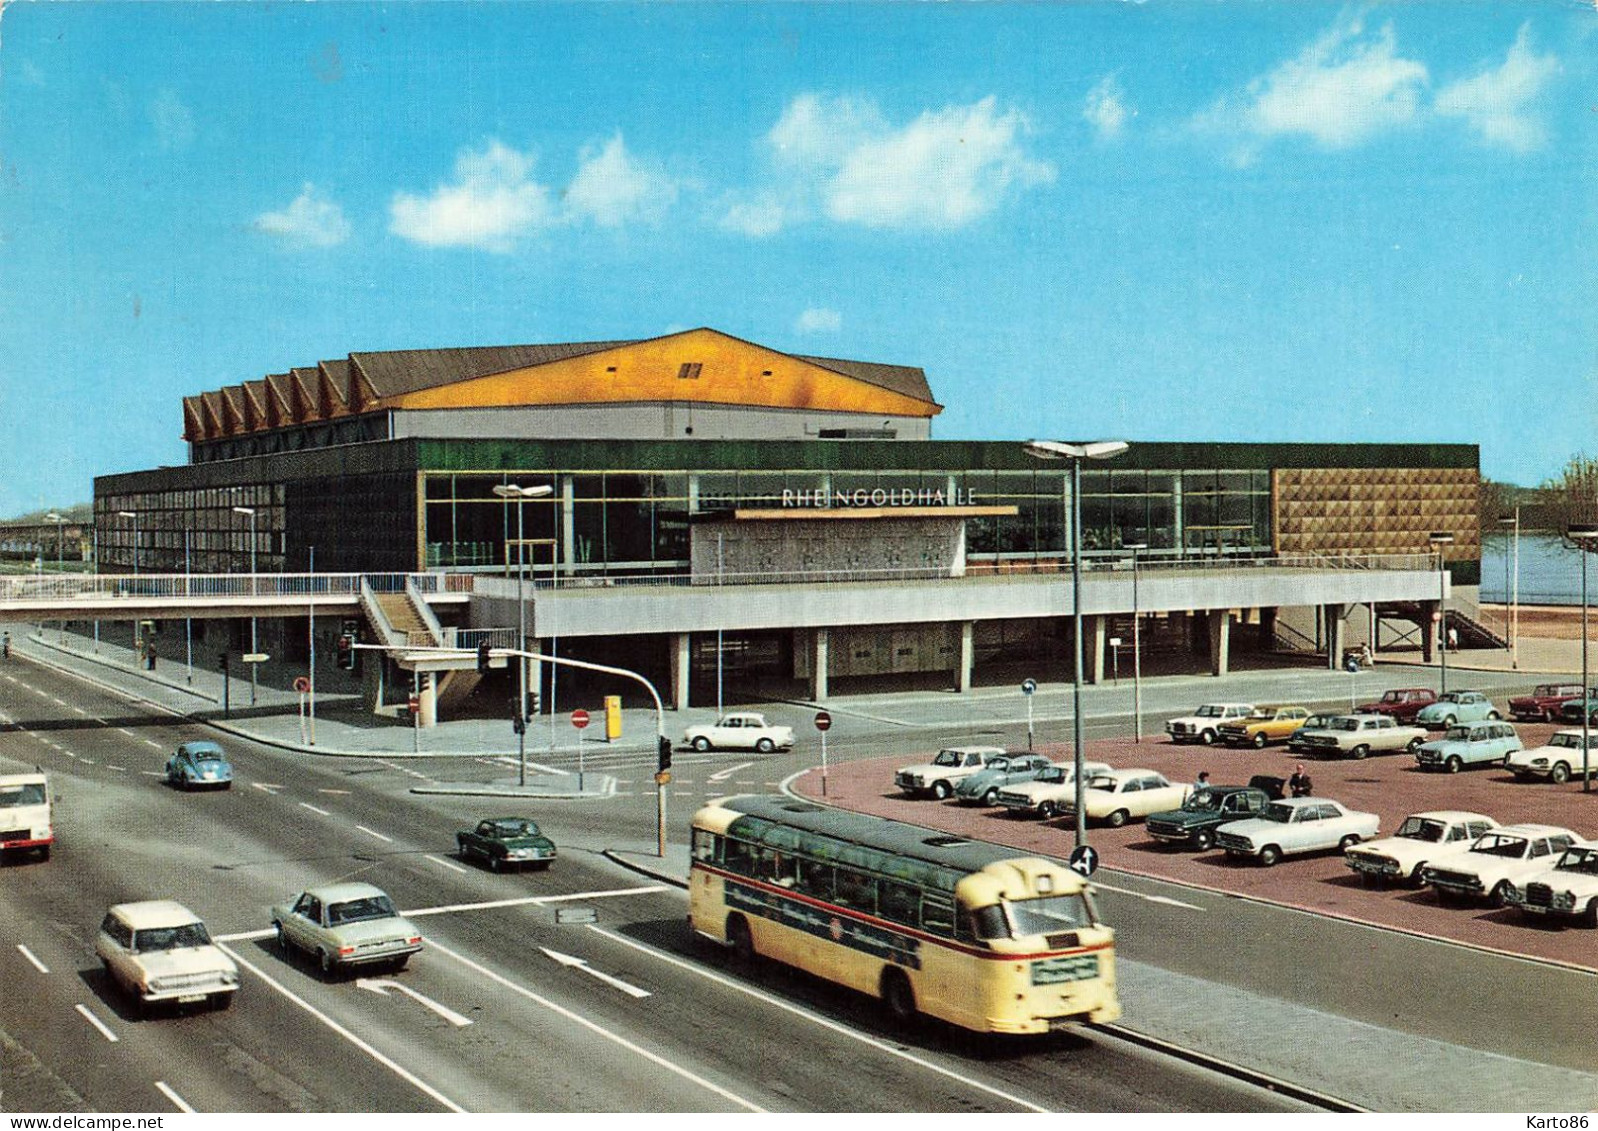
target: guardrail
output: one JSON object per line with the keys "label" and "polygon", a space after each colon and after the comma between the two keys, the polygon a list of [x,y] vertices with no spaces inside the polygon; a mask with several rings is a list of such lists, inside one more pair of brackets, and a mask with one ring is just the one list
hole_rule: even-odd
{"label": "guardrail", "polygon": [[321,596],[357,598],[363,583],[375,592],[404,592],[408,584],[420,595],[471,592],[473,578],[425,573],[246,574],[67,574],[0,576],[0,601],[43,601],[133,597],[178,599],[199,598],[307,598]]}

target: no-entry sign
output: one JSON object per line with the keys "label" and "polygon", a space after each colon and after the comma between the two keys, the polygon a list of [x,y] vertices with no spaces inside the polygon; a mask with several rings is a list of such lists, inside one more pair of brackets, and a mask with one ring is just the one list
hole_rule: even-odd
{"label": "no-entry sign", "polygon": [[814,724],[818,731],[827,731],[832,724],[832,719],[829,713],[824,711],[820,711],[815,715]]}
{"label": "no-entry sign", "polygon": [[571,721],[573,726],[577,729],[581,730],[587,727],[590,722],[590,714],[585,710],[580,708],[573,711],[571,715]]}

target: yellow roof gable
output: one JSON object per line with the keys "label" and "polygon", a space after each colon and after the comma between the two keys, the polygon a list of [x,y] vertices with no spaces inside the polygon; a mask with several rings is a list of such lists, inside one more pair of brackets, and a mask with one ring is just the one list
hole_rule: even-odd
{"label": "yellow roof gable", "polygon": [[785,354],[708,329],[698,329],[551,362],[421,390],[383,399],[384,407],[419,409],[642,402],[696,402],[785,409],[802,409],[909,417],[931,417],[941,411],[940,405],[882,387],[813,362]]}

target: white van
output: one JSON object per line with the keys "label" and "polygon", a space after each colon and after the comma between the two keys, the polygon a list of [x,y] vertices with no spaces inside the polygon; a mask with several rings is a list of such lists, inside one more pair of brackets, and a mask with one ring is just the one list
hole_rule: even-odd
{"label": "white van", "polygon": [[0,853],[37,852],[41,859],[48,860],[54,839],[51,817],[51,801],[48,783],[44,772],[0,775]]}

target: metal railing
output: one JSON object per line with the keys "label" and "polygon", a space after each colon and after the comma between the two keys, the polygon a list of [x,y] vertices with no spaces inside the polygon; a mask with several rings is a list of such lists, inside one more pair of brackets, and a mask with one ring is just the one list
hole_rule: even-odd
{"label": "metal railing", "polygon": [[0,575],[0,602],[15,601],[116,599],[137,597],[158,599],[231,598],[303,599],[321,596],[358,598],[363,583],[374,592],[403,593],[408,585],[419,595],[435,595],[448,592],[471,592],[471,577],[458,584],[455,576],[430,573],[243,574],[214,575],[191,573],[187,574],[88,574]]}

